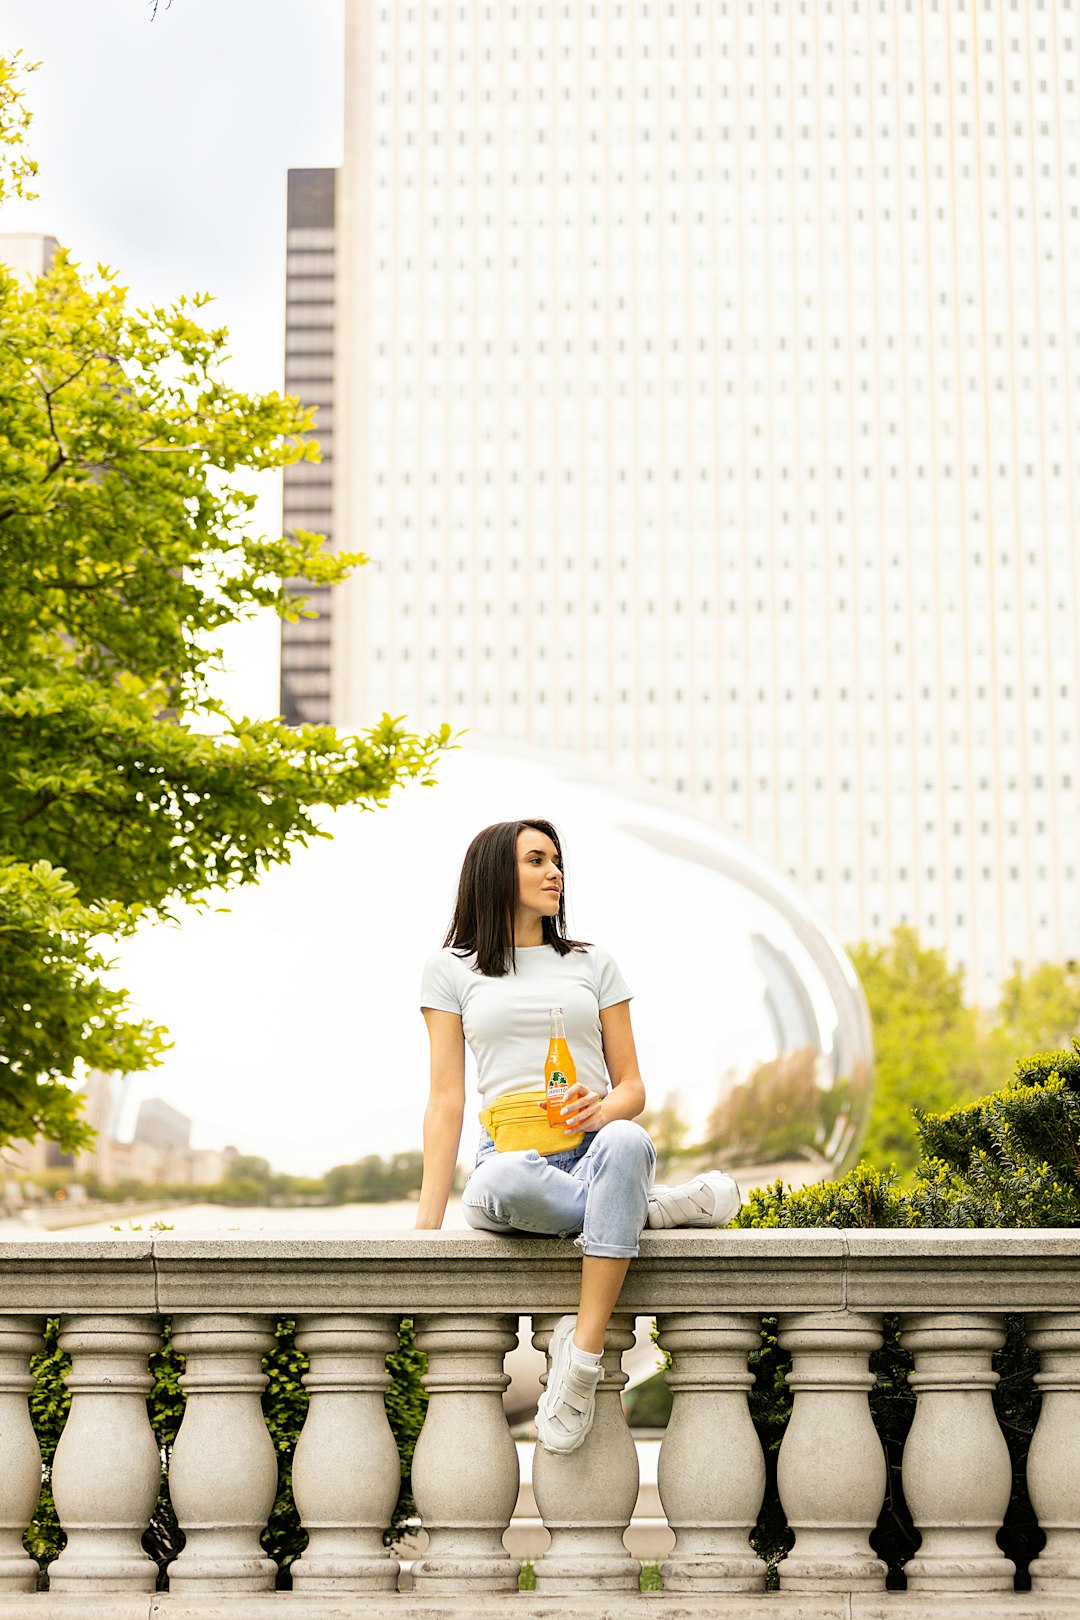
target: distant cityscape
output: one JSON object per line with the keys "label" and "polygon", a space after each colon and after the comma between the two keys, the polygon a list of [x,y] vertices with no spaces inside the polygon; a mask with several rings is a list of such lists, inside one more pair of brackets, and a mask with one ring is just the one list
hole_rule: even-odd
{"label": "distant cityscape", "polygon": [[57,1170],[72,1170],[74,1179],[91,1176],[102,1190],[127,1182],[151,1187],[214,1187],[226,1179],[230,1165],[241,1156],[238,1148],[230,1145],[220,1149],[191,1148],[190,1139],[193,1121],[159,1097],[140,1102],[132,1141],[120,1141],[115,1134],[122,1091],[115,1076],[93,1071],[82,1089],[85,1119],[97,1133],[92,1147],[73,1153],[62,1152],[55,1142],[12,1142],[0,1152],[0,1176],[35,1175]]}
{"label": "distant cityscape", "polygon": [[417,1197],[422,1174],[422,1154],[418,1151],[397,1152],[385,1157],[374,1154],[334,1166],[314,1178],[275,1171],[266,1159],[246,1154],[232,1144],[219,1149],[190,1147],[193,1120],[159,1097],[140,1102],[131,1141],[117,1139],[117,1129],[124,1102],[125,1080],[95,1070],[80,1089],[84,1118],[96,1133],[92,1147],[76,1152],[63,1152],[54,1141],[14,1141],[0,1148],[0,1214],[23,1212],[43,1203],[80,1206],[90,1202],[127,1205],[145,1199],[174,1206],[207,1200],[216,1203],[252,1205],[329,1205],[380,1203]]}

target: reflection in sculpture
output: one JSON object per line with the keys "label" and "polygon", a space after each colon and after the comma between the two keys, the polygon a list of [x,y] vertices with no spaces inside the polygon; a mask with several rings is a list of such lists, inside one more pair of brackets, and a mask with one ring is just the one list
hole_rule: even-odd
{"label": "reflection in sculpture", "polygon": [[821,1056],[812,1045],[784,1052],[755,1066],[746,1078],[733,1081],[722,1094],[708,1122],[705,1146],[717,1165],[766,1164],[804,1158],[811,1163],[820,1158],[823,1169],[847,1159],[858,1129],[851,1102],[856,1088],[847,1077],[839,1077],[824,1085],[820,1084]]}
{"label": "reflection in sculpture", "polygon": [[[760,995],[774,1050],[718,1074],[718,1096],[698,1147],[714,1163],[738,1171],[741,1166],[802,1181],[841,1173],[854,1162],[868,1116],[872,1070],[872,1045],[868,1008],[850,960],[794,886],[751,849],[721,829],[710,830],[708,842],[637,822],[623,829],[667,854],[721,874],[740,891],[760,925],[750,928],[749,944],[760,979]],[[802,960],[799,964],[777,936],[791,933]]]}

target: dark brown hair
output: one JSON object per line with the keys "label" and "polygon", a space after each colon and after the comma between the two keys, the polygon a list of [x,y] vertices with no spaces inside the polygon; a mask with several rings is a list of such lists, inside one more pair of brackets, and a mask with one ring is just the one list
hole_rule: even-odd
{"label": "dark brown hair", "polygon": [[[458,955],[476,954],[478,970],[486,976],[500,977],[515,969],[514,920],[518,897],[517,836],[530,827],[546,835],[555,846],[557,863],[562,869],[562,848],[555,827],[543,818],[528,819],[492,824],[475,836],[468,848],[462,865],[454,913],[442,946],[453,947]],[[569,939],[565,932],[565,881],[556,917],[542,917],[543,940],[561,955],[584,947],[585,942]]]}

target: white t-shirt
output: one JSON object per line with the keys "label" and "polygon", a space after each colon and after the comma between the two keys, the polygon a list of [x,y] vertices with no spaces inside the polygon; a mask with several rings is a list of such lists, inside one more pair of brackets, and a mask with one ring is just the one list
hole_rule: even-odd
{"label": "white t-shirt", "polygon": [[575,1063],[578,1080],[603,1096],[609,1090],[601,1039],[600,1010],[633,996],[611,955],[594,944],[561,955],[550,945],[516,948],[516,969],[501,977],[487,977],[477,971],[475,952],[461,958],[448,946],[433,954],[424,965],[421,989],[421,1006],[460,1014],[464,1035],[476,1062],[479,1090],[485,1106],[498,1096],[518,1090],[544,1088],[543,1070],[549,1042],[551,1006],[562,1006],[567,1043]]}

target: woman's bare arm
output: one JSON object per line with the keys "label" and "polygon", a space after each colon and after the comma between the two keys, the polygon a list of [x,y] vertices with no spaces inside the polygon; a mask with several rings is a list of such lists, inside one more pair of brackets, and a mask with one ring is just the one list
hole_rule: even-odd
{"label": "woman's bare arm", "polygon": [[640,1076],[628,1000],[601,1009],[600,1014],[603,1053],[613,1089],[603,1098],[584,1086],[576,1087],[570,1099],[570,1111],[566,1117],[567,1131],[593,1131],[616,1119],[632,1119],[643,1111],[646,1101],[644,1084]]}
{"label": "woman's bare arm", "polygon": [[629,1001],[623,1001],[600,1010],[603,1051],[613,1090],[601,1101],[601,1113],[604,1123],[617,1118],[632,1119],[644,1110],[646,1102],[645,1088],[640,1073],[631,1021]]}
{"label": "woman's bare arm", "polygon": [[437,1230],[441,1227],[450,1193],[460,1143],[465,1101],[464,1061],[464,1041],[461,1019],[458,1014],[437,1009],[423,1008],[430,1041],[430,1094],[424,1117],[423,1136],[423,1175],[416,1224],[417,1229]]}

